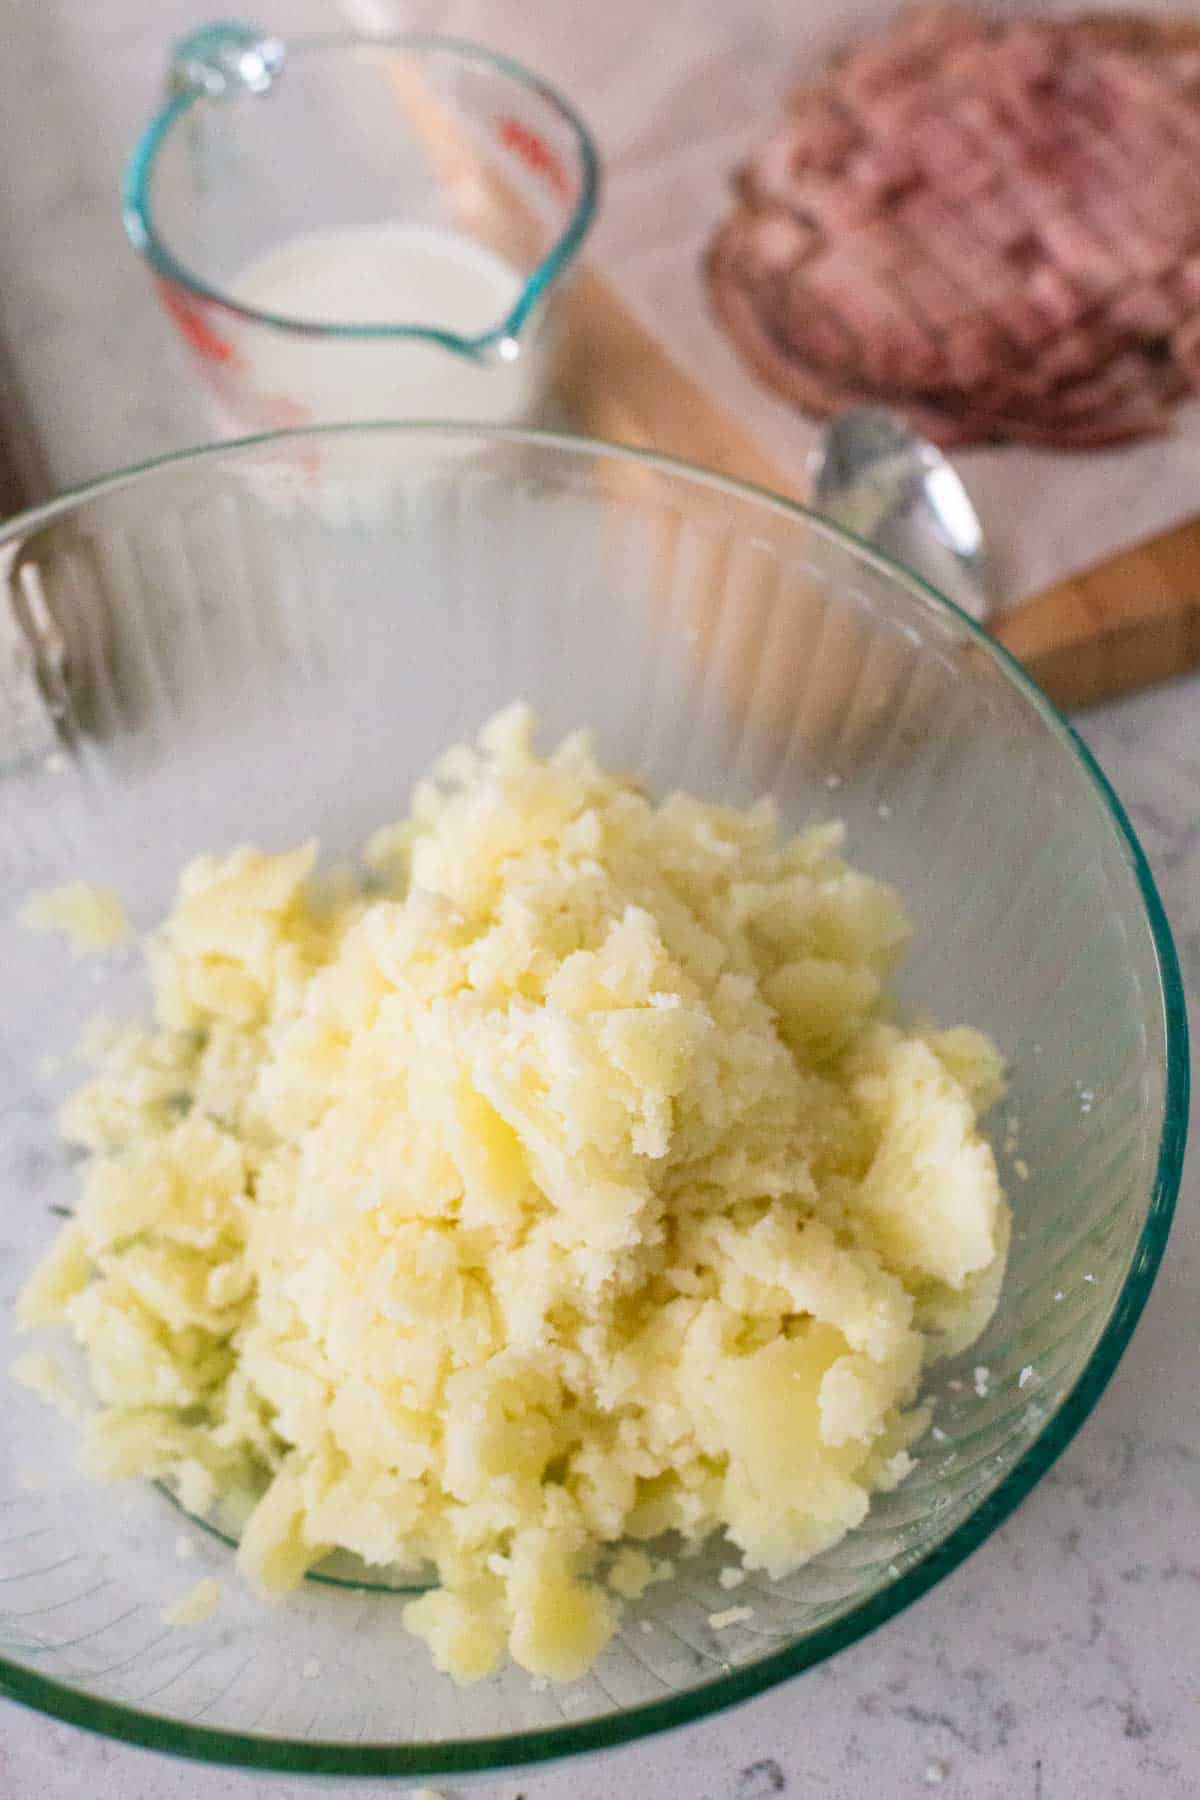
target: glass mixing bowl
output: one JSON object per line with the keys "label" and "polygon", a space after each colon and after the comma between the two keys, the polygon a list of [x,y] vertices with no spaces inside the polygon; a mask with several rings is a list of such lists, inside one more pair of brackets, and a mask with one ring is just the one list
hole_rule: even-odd
{"label": "glass mixing bowl", "polygon": [[[809,1667],[903,1609],[989,1535],[1050,1465],[1098,1399],[1142,1309],[1166,1239],[1183,1150],[1187,1076],[1181,981],[1163,912],[1129,822],[1084,747],[1003,652],[936,595],[861,544],[780,499],[653,457],[565,439],[440,427],[351,427],[203,450],[93,484],[0,532],[7,609],[0,619],[0,939],[5,1093],[0,1115],[0,1372],[12,1358],[11,1299],[75,1194],[52,1114],[71,1077],[46,1072],[90,1014],[134,1011],[145,1000],[134,958],[75,965],[57,943],[19,933],[12,916],[27,893],[79,875],[118,886],[141,928],[160,918],[184,858],[246,839],[280,847],[315,833],[337,855],[404,810],[411,782],[443,750],[518,695],[538,709],[547,739],[587,722],[606,757],[661,790],[675,784],[740,803],[769,792],[787,822],[841,815],[855,862],[900,885],[918,927],[901,992],[914,1007],[987,1028],[1012,1060],[1012,1088],[993,1133],[1016,1217],[1011,1263],[995,1322],[967,1358],[929,1372],[938,1429],[918,1445],[916,1470],[838,1547],[779,1584],[752,1577],[735,1597],[753,1616],[715,1634],[709,1615],[728,1607],[715,1547],[628,1608],[624,1629],[589,1677],[566,1689],[537,1688],[517,1669],[463,1691],[435,1672],[388,1588],[336,1573],[267,1608],[237,1581],[225,1543],[187,1524],[154,1487],[96,1488],[77,1472],[75,1429],[2,1374],[6,1428],[0,1443],[0,1690],[58,1717],[164,1751],[296,1774],[464,1775],[611,1745],[704,1715]],[[206,1573],[228,1578],[213,1620],[189,1631],[165,1626],[161,1609]]]}

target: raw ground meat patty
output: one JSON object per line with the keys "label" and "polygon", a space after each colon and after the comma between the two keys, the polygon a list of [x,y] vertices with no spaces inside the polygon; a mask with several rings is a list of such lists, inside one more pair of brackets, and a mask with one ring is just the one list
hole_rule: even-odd
{"label": "raw ground meat patty", "polygon": [[820,83],[794,96],[785,123],[740,172],[738,206],[717,233],[706,262],[712,304],[744,357],[768,383],[807,412],[824,416],[855,403],[890,403],[942,445],[1009,439],[1065,447],[1100,446],[1163,430],[1172,404],[1200,382],[1200,27],[1115,14],[997,24],[954,6],[910,12],[884,37],[855,49]]}

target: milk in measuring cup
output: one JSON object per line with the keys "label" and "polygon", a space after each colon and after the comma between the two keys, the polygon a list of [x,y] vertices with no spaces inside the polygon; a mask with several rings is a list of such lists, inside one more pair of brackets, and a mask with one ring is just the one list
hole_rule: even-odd
{"label": "milk in measuring cup", "polygon": [[[296,236],[256,258],[228,283],[232,299],[256,310],[317,324],[423,324],[470,336],[493,329],[514,307],[523,284],[516,270],[477,242],[442,228],[384,222]],[[543,388],[547,361],[536,341],[509,345],[514,354],[477,362],[436,344],[405,338],[327,339],[245,325],[237,335],[248,382],[257,398],[289,422],[392,418],[457,419],[494,423],[523,423],[535,417]]]}

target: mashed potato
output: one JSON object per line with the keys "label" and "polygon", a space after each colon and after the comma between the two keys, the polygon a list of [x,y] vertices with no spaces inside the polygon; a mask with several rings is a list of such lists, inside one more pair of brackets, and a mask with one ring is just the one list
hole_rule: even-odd
{"label": "mashed potato", "polygon": [[120,899],[112,890],[81,882],[72,882],[51,890],[45,890],[30,896],[19,916],[21,924],[29,930],[58,933],[66,938],[75,956],[100,953],[114,948],[129,935],[129,924]]}
{"label": "mashed potato", "polygon": [[976,1118],[1002,1085],[998,1055],[975,1031],[908,1031],[891,1020],[883,983],[908,934],[898,897],[839,860],[840,829],[823,825],[781,844],[768,806],[742,812],[677,794],[658,805],[598,766],[581,735],[540,759],[526,711],[512,709],[418,789],[411,819],[373,842],[374,889],[314,877],[315,848],[200,857],[184,870],[174,910],[149,948],[156,1025],[103,1033],[96,1077],[66,1106],[64,1133],[90,1152],[79,1209],[20,1297],[25,1327],[65,1321],[86,1353],[99,1408],[87,1426],[86,1459],[101,1477],[163,1476],[196,1511],[222,1498],[242,1508],[241,1568],[267,1593],[288,1589],[335,1547],[390,1569],[436,1569],[439,1584],[403,1608],[440,1667],[465,1680],[487,1675],[507,1652],[533,1674],[567,1680],[583,1673],[613,1633],[621,1601],[667,1570],[635,1547],[671,1531],[694,1543],[723,1531],[749,1567],[782,1577],[863,1520],[873,1488],[895,1485],[927,1417],[915,1401],[924,1357],[971,1341],[996,1305],[1008,1215]]}

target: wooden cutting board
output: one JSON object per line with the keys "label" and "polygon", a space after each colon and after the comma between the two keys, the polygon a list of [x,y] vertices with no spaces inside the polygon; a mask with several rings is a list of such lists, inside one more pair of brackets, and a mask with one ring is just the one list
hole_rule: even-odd
{"label": "wooden cutting board", "polygon": [[[1200,664],[1200,516],[1052,586],[1008,612],[993,625],[993,633],[1061,707],[1084,706],[1179,674]],[[740,422],[724,412],[701,386],[677,366],[596,269],[584,269],[571,295],[560,385],[574,422],[589,435],[672,454],[803,501],[803,487],[763,453]]]}
{"label": "wooden cutting board", "polygon": [[[24,401],[13,360],[7,343],[0,338],[0,522],[49,496],[51,489],[48,473],[44,466]],[[0,268],[0,283],[4,274]]]}

